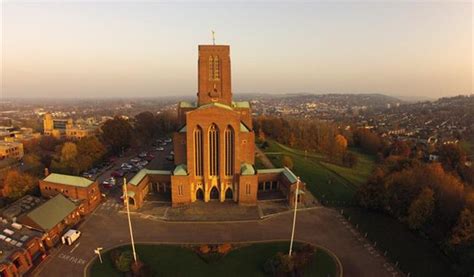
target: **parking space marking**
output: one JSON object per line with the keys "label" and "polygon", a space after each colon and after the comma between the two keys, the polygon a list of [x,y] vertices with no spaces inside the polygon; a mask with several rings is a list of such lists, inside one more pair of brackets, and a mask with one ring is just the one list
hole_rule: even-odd
{"label": "parking space marking", "polygon": [[80,242],[78,242],[69,253],[75,252],[74,251],[80,244]]}

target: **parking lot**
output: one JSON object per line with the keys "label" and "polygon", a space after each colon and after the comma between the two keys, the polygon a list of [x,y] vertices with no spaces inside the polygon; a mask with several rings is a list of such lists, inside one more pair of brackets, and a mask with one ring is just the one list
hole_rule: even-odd
{"label": "parking lot", "polygon": [[[102,193],[108,198],[114,199],[121,202],[120,198],[122,194],[122,187],[124,178],[129,181],[137,172],[143,168],[154,169],[164,169],[171,170],[174,166],[173,161],[169,159],[173,148],[170,139],[165,143],[163,138],[160,142],[156,141],[151,145],[138,148],[132,148],[125,152],[121,157],[117,157],[110,160],[100,168],[97,168],[86,173],[95,173],[86,177],[97,180]],[[111,182],[112,177],[114,181]],[[89,174],[84,174],[85,176]]]}

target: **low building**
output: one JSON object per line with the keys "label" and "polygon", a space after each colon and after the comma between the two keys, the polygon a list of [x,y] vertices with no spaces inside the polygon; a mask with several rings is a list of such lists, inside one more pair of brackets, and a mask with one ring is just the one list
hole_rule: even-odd
{"label": "low building", "polygon": [[83,177],[52,173],[42,180],[39,181],[39,185],[42,196],[48,198],[53,197],[60,193],[73,200],[79,202],[79,209],[82,214],[87,214],[93,211],[100,203],[101,199],[101,195],[98,183]]}
{"label": "low building", "polygon": [[43,233],[29,229],[20,224],[12,222],[2,218],[0,221],[0,276],[7,277],[22,276],[43,260],[46,255],[46,251],[42,242]]}
{"label": "low building", "polygon": [[62,235],[65,231],[79,222],[80,216],[79,207],[73,202],[65,197],[61,194],[57,194],[56,196],[48,200],[30,211],[23,214],[18,218],[18,222],[25,225],[29,228],[43,233],[43,241],[47,247],[51,248],[59,242]]}
{"label": "low building", "polygon": [[67,128],[65,134],[67,139],[76,140],[78,140],[83,138],[92,136],[96,134],[97,133],[97,129],[91,128],[87,128],[73,127],[71,128]]}
{"label": "low building", "polygon": [[7,158],[12,158],[17,160],[21,160],[23,158],[24,154],[23,144],[19,142],[12,142],[0,141],[0,160]]}

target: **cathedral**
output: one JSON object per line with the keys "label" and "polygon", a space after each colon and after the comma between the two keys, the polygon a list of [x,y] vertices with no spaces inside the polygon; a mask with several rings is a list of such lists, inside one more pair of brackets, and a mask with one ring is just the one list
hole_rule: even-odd
{"label": "cathedral", "polygon": [[[294,201],[297,178],[289,168],[255,169],[255,135],[252,125],[250,102],[234,102],[232,95],[230,49],[229,45],[200,45],[198,61],[198,84],[197,101],[193,103],[183,102],[178,103],[178,119],[180,127],[173,135],[174,160],[175,166],[173,171],[144,169],[137,173],[127,184],[128,197],[131,207],[140,208],[148,194],[159,194],[168,195],[173,207],[200,201],[232,201],[240,204],[255,205],[259,199],[279,195],[288,199],[290,206]],[[299,188],[304,191],[305,185],[300,181]]]}

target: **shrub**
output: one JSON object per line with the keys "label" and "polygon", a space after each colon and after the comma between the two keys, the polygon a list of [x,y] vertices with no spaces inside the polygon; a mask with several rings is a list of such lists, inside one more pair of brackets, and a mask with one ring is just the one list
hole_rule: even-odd
{"label": "shrub", "polygon": [[232,247],[231,244],[225,243],[226,244],[222,244],[218,246],[218,251],[217,249],[218,253],[219,253],[224,255],[231,251]]}
{"label": "shrub", "polygon": [[131,269],[132,260],[133,260],[131,251],[127,250],[120,253],[120,254],[114,262],[116,269],[122,272],[129,272]]}
{"label": "shrub", "polygon": [[210,252],[211,249],[210,248],[208,245],[201,245],[199,248],[199,252],[202,254],[206,254]]}

